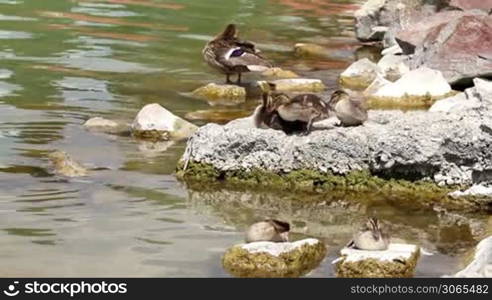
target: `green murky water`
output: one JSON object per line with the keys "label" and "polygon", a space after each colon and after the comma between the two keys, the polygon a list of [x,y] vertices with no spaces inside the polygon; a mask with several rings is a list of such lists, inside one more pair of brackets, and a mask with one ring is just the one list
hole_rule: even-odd
{"label": "green murky water", "polygon": [[[200,0],[162,1],[154,0],[64,0],[0,0],[0,244],[0,276],[228,276],[222,269],[219,259],[226,248],[242,240],[242,230],[251,221],[267,216],[275,216],[293,221],[297,235],[310,235],[323,238],[330,247],[328,259],[309,276],[333,276],[331,261],[351,235],[352,225],[367,215],[376,215],[390,224],[395,236],[419,243],[435,254],[423,258],[416,275],[429,276],[453,272],[458,266],[459,254],[476,242],[487,226],[486,216],[451,214],[400,207],[383,200],[370,204],[350,205],[341,200],[334,203],[311,201],[308,196],[289,196],[219,191],[189,190],[174,179],[173,170],[184,148],[183,144],[146,145],[129,138],[90,133],[80,126],[90,117],[99,116],[131,122],[139,108],[148,103],[156,102],[199,125],[207,123],[207,114],[218,110],[232,116],[246,113],[255,103],[232,107],[213,107],[204,102],[186,97],[187,92],[208,82],[223,82],[223,76],[213,73],[202,61],[200,53],[204,42],[230,22],[239,23],[242,35],[257,42],[266,55],[278,65],[305,75],[320,78],[331,88],[336,87],[336,79],[341,69],[354,60],[357,44],[353,36],[351,15],[356,7],[351,1],[259,0],[204,1]],[[46,156],[53,149],[63,150],[88,167],[100,169],[87,177],[69,180],[52,174]],[[329,47],[334,55],[323,59],[299,59],[291,52],[295,42],[315,42]]]}

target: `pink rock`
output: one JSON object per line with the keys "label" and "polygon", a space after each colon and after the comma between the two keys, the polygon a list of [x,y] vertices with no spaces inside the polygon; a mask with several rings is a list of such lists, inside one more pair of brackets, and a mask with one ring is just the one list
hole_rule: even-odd
{"label": "pink rock", "polygon": [[488,11],[492,8],[492,0],[451,0],[449,3],[450,6],[452,6],[460,8],[464,10],[475,9],[480,9]]}
{"label": "pink rock", "polygon": [[410,63],[410,68],[416,68],[422,65],[441,71],[446,79],[450,84],[469,85],[474,77],[488,77],[492,76],[492,16],[483,14],[472,15],[464,13],[461,17],[452,20],[448,23],[443,23],[432,28],[427,32],[424,40],[418,42],[414,55]]}

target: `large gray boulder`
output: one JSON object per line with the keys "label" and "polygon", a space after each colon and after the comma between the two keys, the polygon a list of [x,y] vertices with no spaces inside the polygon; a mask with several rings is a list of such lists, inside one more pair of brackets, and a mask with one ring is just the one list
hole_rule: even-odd
{"label": "large gray boulder", "polygon": [[405,175],[399,173],[407,173],[416,178],[426,178],[439,185],[452,185],[456,184],[471,185],[478,180],[487,181],[492,180],[489,170],[492,170],[492,112],[488,111],[468,111],[458,114],[435,113],[414,111],[410,112],[392,111],[369,111],[369,121],[362,126],[346,128],[341,127],[314,131],[307,136],[287,135],[278,130],[253,128],[251,119],[247,118],[233,121],[225,125],[208,124],[200,128],[188,143],[185,160],[211,165],[217,170],[224,171],[261,169],[276,173],[286,173],[296,170],[311,170],[343,175],[355,170],[367,170],[376,174]]}

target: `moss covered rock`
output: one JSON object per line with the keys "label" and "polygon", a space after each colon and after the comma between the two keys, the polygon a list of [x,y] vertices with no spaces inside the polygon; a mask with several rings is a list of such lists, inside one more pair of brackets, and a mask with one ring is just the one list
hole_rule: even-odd
{"label": "moss covered rock", "polygon": [[294,242],[277,243],[269,242],[259,242],[237,245],[227,250],[222,259],[223,267],[234,276],[241,277],[298,277],[306,274],[318,266],[324,258],[326,254],[326,247],[322,242],[316,239],[306,239]]}
{"label": "moss covered rock", "polygon": [[297,78],[300,76],[298,75],[292,71],[288,70],[286,70],[276,67],[272,67],[274,68],[270,68],[260,74],[262,74],[262,76],[276,78]]}
{"label": "moss covered rock", "polygon": [[354,277],[358,278],[363,277],[383,277],[387,278],[392,277],[412,277],[420,255],[419,247],[415,245],[401,244],[390,244],[388,249],[383,251],[370,251],[345,248],[341,250],[342,257],[337,260],[336,267],[336,273],[337,277]]}
{"label": "moss covered rock", "polygon": [[227,84],[220,84],[210,83],[206,85],[198,88],[191,93],[192,96],[211,102],[219,102],[226,101],[235,104],[242,103],[246,101],[247,92],[245,88],[237,85]]}

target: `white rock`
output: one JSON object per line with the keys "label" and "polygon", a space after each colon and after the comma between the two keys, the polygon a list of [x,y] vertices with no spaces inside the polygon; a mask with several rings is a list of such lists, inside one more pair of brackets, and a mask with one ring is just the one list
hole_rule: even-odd
{"label": "white rock", "polygon": [[377,92],[380,88],[392,82],[384,78],[381,74],[377,74],[376,78],[373,81],[364,91],[363,94],[366,96],[370,96]]}
{"label": "white rock", "polygon": [[311,238],[307,239],[301,240],[293,242],[284,242],[280,243],[263,241],[259,242],[248,243],[241,246],[245,250],[251,253],[255,253],[264,252],[277,257],[281,255],[282,253],[286,253],[296,249],[305,245],[309,245],[311,246],[321,242],[319,240]]}
{"label": "white rock", "polygon": [[412,96],[424,96],[428,94],[433,97],[443,96],[451,91],[451,87],[444,78],[441,72],[425,67],[421,67],[404,74],[401,78],[395,82],[389,83],[381,87],[374,95],[378,97],[397,97],[395,98],[403,97],[407,95]]}
{"label": "white rock", "polygon": [[100,117],[94,117],[87,120],[83,125],[87,130],[95,132],[100,132],[114,134],[129,132],[129,128],[127,124],[119,123],[115,121],[107,119]]}
{"label": "white rock", "polygon": [[465,92],[460,93],[454,96],[442,99],[433,104],[429,111],[434,112],[458,112],[467,110],[472,109],[478,109],[482,110],[483,107],[490,108],[492,107],[492,82],[483,79],[475,78],[473,81],[475,86],[471,88],[466,89]]}
{"label": "white rock", "polygon": [[480,107],[480,103],[477,101],[469,100],[464,92],[457,95],[436,101],[429,109],[430,112],[447,112],[460,111]]}
{"label": "white rock", "polygon": [[364,260],[369,259],[375,259],[381,261],[389,261],[400,260],[405,261],[411,258],[419,249],[416,245],[407,244],[391,243],[387,250],[379,251],[373,251],[361,250],[349,248],[343,248],[341,251],[341,255],[346,257],[345,262],[352,262]]}
{"label": "white rock", "polygon": [[341,74],[342,77],[362,77],[367,78],[367,81],[371,82],[375,78],[378,73],[382,73],[378,66],[367,58],[363,58],[353,63],[343,72]]}
{"label": "white rock", "polygon": [[474,78],[473,80],[475,88],[475,91],[481,101],[485,102],[488,106],[492,104],[492,81],[482,79],[478,78]]}
{"label": "white rock", "polygon": [[146,132],[157,132],[168,133],[173,138],[179,139],[191,136],[198,128],[197,126],[181,118],[176,116],[166,109],[156,103],[145,105],[138,113],[131,126],[133,132],[139,133]]}
{"label": "white rock", "polygon": [[467,265],[464,269],[456,273],[453,277],[492,277],[492,236],[489,236],[481,241],[476,247],[474,257],[471,263]]}
{"label": "white rock", "polygon": [[399,55],[387,54],[381,58],[377,65],[383,73],[385,78],[389,80],[394,81],[400,78],[405,74],[409,72],[410,70],[407,64],[407,57],[403,55]]}
{"label": "white rock", "polygon": [[450,192],[448,195],[454,198],[457,198],[465,196],[492,196],[492,187],[489,187],[478,184],[476,184],[464,191],[456,190],[458,191]]}

